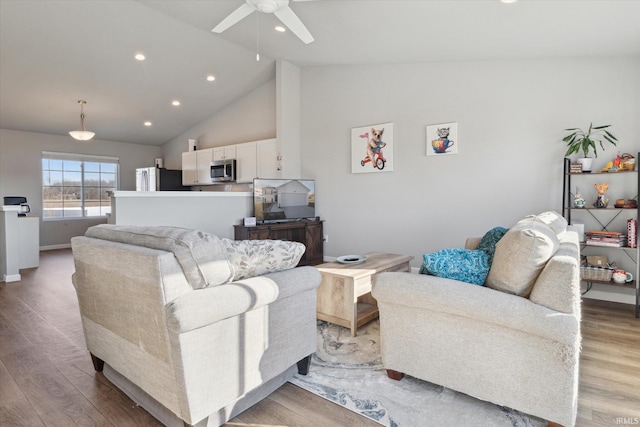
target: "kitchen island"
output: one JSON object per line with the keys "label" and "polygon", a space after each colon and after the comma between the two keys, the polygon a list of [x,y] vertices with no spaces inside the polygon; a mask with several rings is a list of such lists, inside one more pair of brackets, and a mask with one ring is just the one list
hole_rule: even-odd
{"label": "kitchen island", "polygon": [[111,212],[108,223],[122,225],[175,226],[206,231],[222,238],[234,239],[234,231],[233,226],[242,223],[243,218],[253,216],[253,193],[249,192],[187,191],[159,191],[153,192],[115,191],[111,198]]}

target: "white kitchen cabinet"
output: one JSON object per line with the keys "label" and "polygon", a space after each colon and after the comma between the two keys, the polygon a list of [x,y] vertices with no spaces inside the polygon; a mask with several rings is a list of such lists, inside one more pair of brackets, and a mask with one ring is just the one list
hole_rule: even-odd
{"label": "white kitchen cabinet", "polygon": [[280,178],[280,163],[277,144],[277,139],[269,139],[256,142],[257,162],[257,177],[262,178]]}
{"label": "white kitchen cabinet", "polygon": [[182,153],[182,181],[183,185],[197,185],[197,155],[198,151],[191,151]]}
{"label": "white kitchen cabinet", "polygon": [[200,150],[182,153],[182,179],[183,185],[208,185],[212,184],[210,176],[210,165],[213,159],[213,149],[203,149],[205,150]]}
{"label": "white kitchen cabinet", "polygon": [[251,183],[256,176],[257,170],[257,142],[252,142],[244,143],[236,145],[236,181],[239,183]]}
{"label": "white kitchen cabinet", "polygon": [[213,148],[213,161],[236,159],[236,145],[232,145],[228,146],[218,147]]}

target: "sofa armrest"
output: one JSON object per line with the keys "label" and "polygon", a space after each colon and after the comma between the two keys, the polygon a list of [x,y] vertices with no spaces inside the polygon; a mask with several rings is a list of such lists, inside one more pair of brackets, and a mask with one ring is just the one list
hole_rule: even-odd
{"label": "sofa armrest", "polygon": [[371,294],[378,300],[379,305],[389,304],[449,314],[473,319],[482,322],[488,322],[542,337],[569,344],[575,341],[575,337],[579,332],[579,320],[577,316],[558,312],[532,302],[525,298],[505,293],[484,287],[429,275],[394,272],[377,275]]}
{"label": "sofa armrest", "polygon": [[474,250],[478,247],[479,244],[482,239],[481,237],[470,237],[466,239],[465,245],[465,249]]}
{"label": "sofa armrest", "polygon": [[294,269],[272,273],[203,289],[198,289],[184,294],[167,304],[167,324],[170,330],[176,333],[182,333],[206,326],[227,318],[232,317],[302,292],[311,290],[315,291],[320,282],[320,274],[315,267],[299,267]]}

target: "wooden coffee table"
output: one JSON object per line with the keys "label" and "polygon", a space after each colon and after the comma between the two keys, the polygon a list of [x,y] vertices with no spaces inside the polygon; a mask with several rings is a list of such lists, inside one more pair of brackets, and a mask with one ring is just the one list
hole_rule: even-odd
{"label": "wooden coffee table", "polygon": [[372,283],[375,276],[383,272],[410,271],[409,263],[413,256],[373,252],[363,254],[367,258],[364,263],[353,265],[343,264],[336,262],[325,263],[316,266],[322,275],[317,297],[317,318],[331,323],[350,328],[352,337],[357,335],[357,328],[378,317],[378,309],[376,300],[371,296]]}

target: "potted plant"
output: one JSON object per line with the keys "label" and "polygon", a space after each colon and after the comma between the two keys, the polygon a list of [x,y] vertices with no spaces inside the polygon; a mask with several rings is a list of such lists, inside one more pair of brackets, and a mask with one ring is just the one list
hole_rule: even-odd
{"label": "potted plant", "polygon": [[563,141],[567,143],[568,148],[565,154],[565,157],[582,150],[584,157],[577,159],[577,162],[582,164],[582,170],[585,172],[590,172],[593,158],[587,156],[592,148],[594,155],[597,159],[596,141],[604,151],[603,138],[615,146],[617,139],[614,135],[607,130],[611,125],[598,126],[594,127],[591,122],[586,132],[579,128],[572,128],[563,130],[571,133],[563,138]]}

